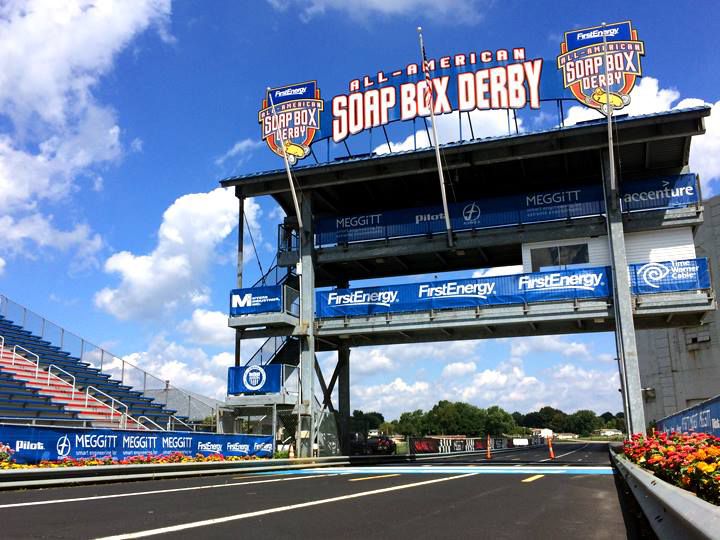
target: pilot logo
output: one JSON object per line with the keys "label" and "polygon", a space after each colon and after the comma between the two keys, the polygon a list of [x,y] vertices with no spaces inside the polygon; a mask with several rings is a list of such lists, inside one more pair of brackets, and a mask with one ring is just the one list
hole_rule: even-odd
{"label": "pilot logo", "polygon": [[638,278],[646,285],[653,288],[660,288],[660,283],[669,273],[669,268],[663,264],[659,263],[647,263],[638,269],[637,274]]}
{"label": "pilot logo", "polygon": [[478,220],[480,216],[481,212],[479,207],[474,201],[464,207],[462,214],[463,214],[463,219],[467,222],[474,222]]}
{"label": "pilot logo", "polygon": [[246,388],[251,391],[255,391],[258,390],[264,386],[266,379],[266,372],[261,366],[251,366],[245,370],[243,377],[243,383]]}
{"label": "pilot logo", "polygon": [[569,89],[580,102],[607,115],[613,110],[621,109],[630,103],[630,94],[638,77],[642,76],[640,57],[644,55],[644,43],[638,40],[637,30],[633,29],[630,21],[566,32],[561,47],[561,55],[557,57],[557,67],[562,71],[564,87]]}
{"label": "pilot logo", "polygon": [[268,89],[258,116],[263,138],[273,152],[282,158],[286,154],[290,165],[294,165],[297,161],[306,157],[310,152],[310,146],[316,133],[320,128],[320,115],[324,104],[315,80],[303,83],[282,87]]}
{"label": "pilot logo", "polygon": [[64,435],[57,441],[56,446],[56,450],[59,458],[63,458],[68,456],[71,451],[71,444],[68,436]]}

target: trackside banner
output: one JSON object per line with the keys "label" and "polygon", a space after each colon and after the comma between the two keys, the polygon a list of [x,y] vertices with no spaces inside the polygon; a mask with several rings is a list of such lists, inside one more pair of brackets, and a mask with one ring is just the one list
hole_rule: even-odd
{"label": "trackside banner", "polygon": [[15,451],[13,458],[20,464],[34,464],[44,460],[53,461],[68,457],[77,458],[103,457],[108,456],[118,460],[139,455],[155,454],[160,455],[178,451],[188,455],[201,454],[205,455],[218,454],[225,456],[247,456],[272,457],[272,436],[240,435],[231,435],[190,432],[142,432],[125,430],[61,428],[5,425],[0,425],[0,441],[8,445]]}
{"label": "trackside banner", "polygon": [[472,307],[486,305],[512,304],[580,298],[605,298],[609,296],[610,286],[608,267],[481,278],[474,278],[351,289],[341,289],[317,292],[316,303],[318,317],[358,316],[392,312],[407,312]]}
{"label": "trackside banner", "polygon": [[709,289],[711,285],[711,278],[707,258],[661,262],[654,262],[630,265],[630,280],[633,294],[645,294],[664,293],[677,291]]}
{"label": "trackside banner", "polygon": [[[456,231],[490,228],[598,215],[604,212],[603,195],[601,185],[590,185],[557,190],[533,192],[514,196],[487,198],[450,204],[449,209],[452,228]],[[363,214],[319,218],[316,223],[316,241],[321,245],[445,232],[444,213],[441,206],[387,211],[380,211]],[[696,174],[678,175],[623,183],[622,206],[624,212],[679,207],[700,203],[700,198]]]}
{"label": "trackside banner", "polygon": [[[362,288],[337,289],[316,292],[317,317],[322,318],[349,316],[366,316],[374,314],[468,308],[487,305],[520,304],[536,302],[611,297],[610,267],[597,267],[550,272],[543,272],[482,278],[474,278]],[[630,265],[631,288],[634,295],[710,289],[710,274],[707,259],[691,259]]]}
{"label": "trackside banner", "polygon": [[693,432],[704,433],[708,433],[716,436],[720,436],[720,395],[699,404],[693,407],[662,419],[657,422],[657,430],[670,433],[670,432],[687,433]]}
{"label": "trackside banner", "polygon": [[228,369],[228,394],[232,395],[241,394],[255,394],[276,393],[280,391],[282,383],[282,365],[278,364],[272,364],[264,366],[255,365],[239,367],[233,366]]}
{"label": "trackside banner", "polygon": [[273,286],[238,289],[232,290],[230,296],[230,317],[251,314],[274,312],[282,312],[282,285]]}

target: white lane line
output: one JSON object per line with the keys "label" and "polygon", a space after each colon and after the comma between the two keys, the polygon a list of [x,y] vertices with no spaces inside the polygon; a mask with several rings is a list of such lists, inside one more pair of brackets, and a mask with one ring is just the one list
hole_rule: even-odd
{"label": "white lane line", "polygon": [[[582,447],[566,453],[564,454],[558,455],[554,458],[556,459],[572,454],[578,451],[582,450],[588,446],[588,444],[586,444],[586,445]],[[551,458],[547,458],[539,461],[542,462],[540,463],[550,461],[553,459]]]}
{"label": "white lane line", "polygon": [[210,526],[250,518],[292,510],[358,498],[427,485],[473,476],[475,474],[467,474],[454,476],[379,489],[324,499],[272,508],[263,510],[192,522],[171,526],[100,538],[96,540],[122,540],[140,538],[162,534],[172,533],[189,529]]}
{"label": "white lane line", "polygon": [[96,500],[131,497],[149,495],[179,492],[234,487],[255,484],[260,484],[305,479],[316,478],[326,476],[336,476],[333,474],[296,476],[285,478],[247,482],[239,482],[199,486],[158,490],[136,492],[104,495],[73,498],[25,502],[0,505],[0,509],[47,505],[89,501]]}

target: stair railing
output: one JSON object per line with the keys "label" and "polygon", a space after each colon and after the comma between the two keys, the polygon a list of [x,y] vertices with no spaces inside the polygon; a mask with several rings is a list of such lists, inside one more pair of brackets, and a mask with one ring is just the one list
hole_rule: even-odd
{"label": "stair railing", "polygon": [[[48,386],[50,385],[51,371],[53,368],[67,376],[72,379],[72,390],[71,399],[74,400],[76,391],[77,390],[76,383],[76,377],[63,369],[51,363],[47,368],[48,375],[47,378],[47,382]],[[67,384],[69,383],[57,375],[52,375],[57,379],[61,380]]]}
{"label": "stair railing", "polygon": [[[106,393],[92,386],[88,386],[85,390],[85,405],[87,408],[90,398],[105,406],[110,407],[111,411],[110,421],[113,422],[114,414],[117,411],[120,415],[119,425],[121,429],[127,427],[127,420],[129,416],[129,409],[127,405]],[[89,392],[92,390],[96,393],[101,395],[111,400],[111,404],[109,405],[96,397]],[[124,413],[121,412],[120,407],[124,407],[125,411]],[[119,406],[116,410],[115,406],[116,402]]]}
{"label": "stair railing", "polygon": [[[15,345],[13,349],[12,364],[10,365],[15,365],[15,358],[19,357],[28,362],[36,366],[36,370],[35,377],[39,378],[40,363],[38,355],[19,345]],[[18,349],[19,349],[35,357],[35,362],[34,362],[25,356],[17,353]]]}
{"label": "stair railing", "polygon": [[190,425],[173,415],[173,416],[168,417],[167,430],[171,430],[173,421],[181,424],[189,428],[190,430],[195,431],[195,426]]}
{"label": "stair railing", "polygon": [[136,418],[133,418],[140,426],[147,430],[148,428],[141,421],[145,421],[151,424],[161,431],[167,431],[159,425],[159,424],[152,420],[148,417],[144,415],[142,415]]}

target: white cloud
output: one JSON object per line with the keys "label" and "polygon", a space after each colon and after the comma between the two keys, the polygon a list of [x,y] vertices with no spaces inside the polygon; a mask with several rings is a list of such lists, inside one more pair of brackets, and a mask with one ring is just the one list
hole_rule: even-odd
{"label": "white cloud", "polygon": [[[712,106],[711,115],[705,119],[706,134],[698,137],[693,137],[690,153],[690,167],[692,171],[699,173],[703,186],[710,186],[710,181],[720,179],[720,101],[716,101]],[[695,99],[683,99],[675,107],[680,109],[698,106],[706,104],[701,100]],[[717,190],[711,189],[706,194],[715,194]]]}
{"label": "white cloud", "polygon": [[227,313],[202,309],[195,309],[190,320],[186,320],[180,323],[178,329],[187,335],[186,339],[191,342],[203,345],[228,346],[233,346],[235,334],[234,330],[228,327],[228,317]]}
{"label": "white cloud", "polygon": [[29,257],[33,257],[29,244],[41,248],[51,248],[66,252],[71,250],[75,252],[71,265],[71,269],[77,271],[98,266],[97,255],[103,245],[103,241],[100,235],[93,232],[87,224],[78,224],[73,229],[63,231],[55,228],[52,222],[53,216],[44,216],[38,213],[34,213],[18,219],[8,215],[0,215],[0,230],[4,230],[3,243],[3,250],[11,254],[20,254]]}
{"label": "white cloud", "polygon": [[[155,316],[184,304],[196,305],[206,299],[206,289],[203,284],[209,266],[217,256],[216,249],[235,229],[237,221],[237,200],[231,190],[218,188],[208,193],[187,194],[177,199],[163,214],[163,221],[159,229],[157,247],[147,255],[137,255],[127,251],[116,252],[105,263],[105,272],[120,275],[120,284],[115,288],[107,287],[95,294],[95,305],[120,319]],[[252,199],[245,199],[245,215],[251,227],[259,231],[260,206]]]}
{"label": "white cloud", "polygon": [[[227,391],[227,368],[234,365],[234,354],[226,351],[210,356],[201,348],[184,346],[173,341],[168,341],[164,335],[158,335],[152,339],[146,351],[138,352],[126,355],[123,359],[148,372],[163,381],[168,380],[173,386],[217,399],[224,399]],[[262,343],[264,340],[248,340],[243,342],[241,361],[246,362]],[[121,363],[117,361],[108,369],[119,379]],[[126,367],[126,374],[132,374],[132,369]]]}
{"label": "white cloud", "polygon": [[396,366],[391,358],[384,353],[383,349],[379,348],[374,348],[369,350],[363,349],[358,349],[353,351],[351,365],[352,373],[363,375],[368,375],[380,372],[385,372],[394,370]]}
{"label": "white cloud", "polygon": [[6,262],[3,258],[0,257],[0,276],[4,273]]}
{"label": "white cloud", "polygon": [[488,3],[475,0],[444,0],[440,3],[436,0],[304,0],[268,0],[269,4],[279,11],[285,12],[292,6],[300,6],[300,19],[306,22],[317,16],[323,15],[328,11],[338,11],[348,16],[352,19],[365,21],[374,14],[389,16],[415,15],[421,13],[427,17],[439,20],[451,20],[455,23],[466,24],[473,24],[479,22],[483,17],[482,9]]}
{"label": "white cloud", "polygon": [[[617,113],[633,116],[655,113],[672,110],[672,103],[680,97],[679,91],[675,89],[661,89],[658,80],[652,77],[647,76],[640,79],[631,93],[631,100],[630,104]],[[595,119],[599,119],[604,117],[600,112],[582,105],[575,105],[569,109],[565,119],[565,125],[573,125],[578,122]]]}
{"label": "white cloud", "polygon": [[256,139],[247,138],[236,142],[231,148],[222,155],[215,159],[215,165],[223,165],[228,160],[232,158],[237,158],[237,164],[241,163],[247,159],[252,151],[264,145],[264,142]]}
{"label": "white cloud", "polygon": [[475,362],[471,361],[469,362],[453,362],[448,364],[443,368],[442,372],[442,376],[447,378],[456,377],[461,377],[467,375],[476,371],[476,366]]}
{"label": "white cloud", "polygon": [[424,381],[417,381],[413,383],[408,383],[399,377],[387,384],[365,386],[355,385],[350,389],[354,399],[352,407],[367,411],[380,411],[389,418],[396,416],[401,412],[414,410],[418,408],[426,407],[433,398],[430,384]]}
{"label": "white cloud", "polygon": [[[47,201],[55,202],[66,198],[77,188],[76,179],[81,176],[99,177],[93,169],[119,160],[123,153],[116,113],[110,108],[98,102],[93,93],[101,78],[112,69],[114,59],[137,35],[151,26],[165,28],[170,12],[170,0],[142,0],[120,3],[73,0],[55,1],[29,0],[5,2],[0,5],[0,115],[3,127],[0,131],[0,191],[4,197],[0,215],[18,222],[42,223],[52,238],[76,237],[83,224],[66,231],[55,228],[50,217],[44,216],[40,205]],[[25,234],[21,254],[28,255],[34,244],[48,248],[55,245],[39,242],[36,236]],[[88,248],[86,242],[78,242],[80,259]],[[96,236],[88,231],[89,239]],[[20,252],[15,244],[11,249]]]}
{"label": "white cloud", "polygon": [[[462,115],[462,140],[470,140],[474,135],[474,138],[505,136],[509,134],[508,127],[508,118],[505,110],[489,110],[483,111],[475,110],[470,112],[472,124],[471,131],[467,113]],[[436,123],[440,144],[460,141],[460,130],[457,112],[436,116]],[[415,136],[410,135],[401,142],[390,142],[390,147],[393,152],[405,151],[429,147],[431,141],[425,129],[418,129]],[[385,143],[377,146],[374,150],[376,154],[380,155],[389,153],[388,145]],[[518,128],[521,133],[523,129],[522,119],[518,118]],[[511,116],[511,132],[514,133],[514,123]]]}
{"label": "white cloud", "polygon": [[[706,125],[706,133],[701,136],[693,137],[690,152],[690,167],[693,172],[697,172],[700,176],[706,195],[715,194],[711,181],[720,179],[720,100],[714,103],[707,103],[703,100],[694,98],[686,98],[673,105],[680,97],[680,92],[673,88],[665,89],[660,87],[659,80],[647,76],[642,78],[631,93],[631,103],[620,112],[633,116],[693,107],[704,105],[712,106],[711,116],[705,119]],[[600,113],[584,106],[577,105],[570,108],[565,120],[565,125],[572,125],[581,121],[603,118]]]}
{"label": "white cloud", "polygon": [[587,359],[591,358],[591,354],[587,345],[583,343],[574,341],[568,341],[560,336],[549,335],[547,336],[534,336],[530,337],[516,338],[511,341],[511,356],[516,357],[522,357],[527,356],[532,353],[545,352],[557,353],[567,357]]}

